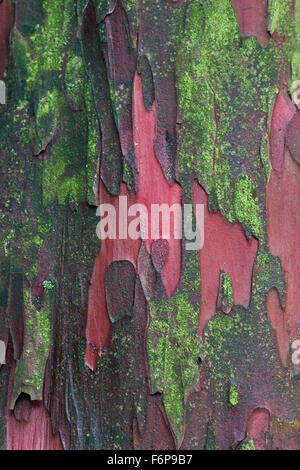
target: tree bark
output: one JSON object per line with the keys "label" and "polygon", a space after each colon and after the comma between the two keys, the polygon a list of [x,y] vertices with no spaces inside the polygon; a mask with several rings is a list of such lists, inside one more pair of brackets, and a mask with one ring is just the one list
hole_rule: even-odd
{"label": "tree bark", "polygon": [[[0,271],[0,339],[6,348],[0,369],[0,443],[2,449],[300,449],[300,415],[299,358],[300,322],[300,116],[298,108],[300,17],[300,0],[51,0],[1,0],[0,5],[0,78],[6,86],[6,104],[0,104]],[[97,239],[97,206],[110,203],[120,213],[120,196],[126,196],[128,205],[144,204],[149,211],[153,204],[203,205],[204,213],[204,245],[197,251],[187,249],[188,240],[163,240],[161,235],[147,239]]]}

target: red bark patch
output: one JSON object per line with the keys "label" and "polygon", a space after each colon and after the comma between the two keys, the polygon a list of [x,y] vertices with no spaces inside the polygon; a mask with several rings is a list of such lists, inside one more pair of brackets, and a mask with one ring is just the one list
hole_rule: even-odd
{"label": "red bark patch", "polygon": [[284,158],[284,151],[285,141],[287,130],[288,125],[294,115],[296,111],[296,107],[292,103],[285,91],[280,91],[276,99],[273,110],[271,123],[270,136],[270,149],[271,161],[273,169],[277,171],[282,171],[282,169]]}
{"label": "red bark patch", "polygon": [[232,5],[235,11],[238,23],[241,36],[247,37],[251,36],[255,36],[262,47],[266,47],[268,43],[269,39],[269,35],[267,30],[268,22],[268,0],[232,0]]}
{"label": "red bark patch", "polygon": [[151,252],[152,250],[152,258],[153,264],[155,268],[160,273],[164,266],[168,256],[168,241],[166,240],[157,240],[152,243]]}
{"label": "red bark patch", "polygon": [[222,272],[228,274],[232,280],[234,301],[235,305],[240,305],[248,309],[251,297],[251,288],[253,267],[258,248],[258,241],[253,237],[248,241],[245,235],[242,225],[238,223],[231,224],[228,220],[218,213],[213,213],[208,210],[208,197],[204,190],[195,182],[193,196],[194,204],[204,204],[204,231],[205,235],[203,248],[199,252],[201,287],[201,302],[199,322],[199,335],[203,338],[204,331],[208,322],[214,315],[216,311],[220,282],[220,275]]}
{"label": "red bark patch", "polygon": [[246,432],[247,436],[252,438],[254,445],[256,450],[266,450],[266,439],[270,424],[270,414],[268,410],[263,408],[256,408],[252,413],[249,418],[247,426],[247,430]]}
{"label": "red bark patch", "polygon": [[267,216],[269,246],[271,254],[280,258],[287,286],[285,308],[281,307],[279,296],[276,290],[272,289],[269,293],[268,298],[268,312],[272,327],[276,332],[278,346],[282,363],[287,366],[287,362],[289,347],[289,339],[296,336],[298,323],[300,318],[300,292],[298,287],[300,276],[300,254],[298,249],[300,242],[300,166],[292,159],[288,150],[286,150],[281,173],[273,169],[267,188]]}
{"label": "red bark patch", "polygon": [[299,111],[295,113],[293,117],[289,123],[287,130],[287,145],[290,151],[293,158],[300,164],[300,111]]}
{"label": "red bark patch", "polygon": [[42,403],[42,402],[36,401],[32,402],[32,407],[30,417],[28,421],[18,421],[13,412],[9,412],[7,419],[7,450],[63,450],[59,435],[54,436],[52,432],[51,420],[49,415]]}
{"label": "red bark patch", "polygon": [[[151,206],[155,204],[167,204],[170,208],[174,204],[181,204],[182,198],[182,188],[176,183],[172,184],[167,181],[156,157],[153,144],[155,140],[156,122],[157,122],[156,103],[154,103],[151,111],[147,110],[144,103],[141,79],[136,74],[134,86],[134,132],[135,150],[139,176],[139,182],[137,196],[139,203],[143,204],[147,207],[149,216],[149,228],[151,225]],[[168,240],[169,250],[167,259],[162,270],[162,278],[168,297],[173,294],[180,280],[181,270],[181,240],[174,239],[174,221],[171,216],[170,233],[172,237]],[[150,253],[153,239],[149,238],[146,242],[147,249]],[[162,227],[160,223],[158,240],[163,238]]]}
{"label": "red bark patch", "polygon": [[[108,316],[105,294],[105,276],[107,268],[112,262],[122,260],[127,260],[136,268],[137,258],[141,241],[128,239],[128,240],[117,239],[113,240],[108,238],[102,241],[101,249],[96,259],[93,274],[89,297],[88,317],[86,333],[87,342],[87,346],[85,358],[86,363],[91,369],[95,369],[98,357],[100,356],[106,344],[110,331],[111,323]],[[117,215],[117,234],[119,225],[118,217],[119,211],[119,201],[118,197],[110,195],[101,182],[100,197],[101,204],[109,203],[115,207]],[[134,192],[128,191],[126,185],[122,183],[120,192],[120,196],[128,196],[128,206],[136,202],[136,196]]]}
{"label": "red bark patch", "polygon": [[16,402],[14,408],[14,415],[17,421],[23,421],[28,422],[30,418],[31,413],[32,403],[29,395],[22,393],[21,393]]}
{"label": "red bark patch", "polygon": [[267,309],[272,328],[275,332],[278,346],[279,350],[279,353],[282,364],[287,365],[287,360],[289,348],[289,336],[285,328],[284,315],[284,310],[280,303],[280,299],[279,294],[276,288],[272,288],[268,293],[267,300]]}

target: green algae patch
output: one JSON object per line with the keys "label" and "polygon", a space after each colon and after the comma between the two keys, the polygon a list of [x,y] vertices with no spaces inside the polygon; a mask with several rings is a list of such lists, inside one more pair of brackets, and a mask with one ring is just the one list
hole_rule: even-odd
{"label": "green algae patch", "polygon": [[[279,45],[278,68],[281,80],[285,83],[291,78],[291,84],[295,80],[299,79],[299,55],[299,0],[270,0],[268,8],[269,12],[269,29],[271,34],[275,36],[276,33],[276,40]],[[292,71],[290,75],[290,66]]]}
{"label": "green algae patch", "polygon": [[48,280],[44,280],[42,284],[43,286],[46,290],[50,290],[54,289],[55,286],[52,281]]}
{"label": "green algae patch", "polygon": [[54,89],[55,90],[46,90],[45,95],[40,98],[37,106],[36,117],[36,121],[37,143],[35,149],[35,153],[37,154],[46,149],[47,145],[51,142],[55,130],[58,117],[57,112],[57,107],[59,103],[59,95],[58,90]]}
{"label": "green algae patch", "polygon": [[55,200],[60,204],[64,204],[67,199],[78,201],[85,200],[87,180],[86,170],[88,146],[88,127],[86,118],[83,113],[70,113],[66,105],[60,101],[60,111],[62,131],[51,149],[51,154],[44,163],[43,168],[43,202],[46,205]]}
{"label": "green algae patch", "polygon": [[67,98],[72,107],[78,110],[82,108],[85,95],[88,90],[89,86],[86,80],[86,75],[82,58],[76,53],[79,51],[75,50],[68,54],[68,58],[65,71],[64,79]]}
{"label": "green algae patch", "polygon": [[243,176],[236,182],[234,199],[234,203],[235,213],[237,220],[243,224],[248,230],[258,237],[261,231],[261,220],[259,214],[257,191],[254,184],[251,179],[247,176]]}
{"label": "green algae patch", "polygon": [[151,386],[153,390],[163,393],[165,407],[171,422],[178,436],[182,437],[184,423],[185,405],[188,394],[198,378],[199,372],[198,359],[201,353],[202,346],[197,334],[198,322],[198,311],[193,308],[189,301],[187,293],[178,293],[171,299],[151,302],[151,321],[148,332],[148,355],[151,374]]}
{"label": "green algae patch", "polygon": [[203,43],[201,38],[204,28],[205,15],[200,2],[196,1],[189,7],[184,34],[185,38],[177,59],[177,86],[179,93],[179,106],[181,123],[182,127],[179,132],[179,140],[180,144],[178,160],[179,170],[179,175],[183,174],[187,171],[202,174],[203,177],[201,181],[208,190],[211,186],[211,180],[213,169],[214,136],[216,135],[216,124],[214,120],[214,96],[213,91],[208,83],[202,51]]}
{"label": "green algae patch", "polygon": [[237,406],[238,402],[238,389],[236,385],[230,385],[229,392],[229,401],[232,407],[233,405],[233,407]]}
{"label": "green algae patch", "polygon": [[229,313],[231,310],[234,304],[233,289],[232,282],[230,276],[226,273],[225,273],[221,275],[221,307],[224,312],[225,313]]}
{"label": "green algae patch", "polygon": [[269,289],[275,286],[280,294],[282,305],[285,301],[285,283],[279,259],[270,255],[267,245],[264,241],[259,249],[253,272],[252,297],[248,311],[236,305],[232,308],[230,316],[217,313],[209,322],[205,332],[204,352],[205,362],[209,370],[209,379],[210,391],[214,404],[222,407],[225,412],[229,412],[230,408],[238,406],[239,402],[245,403],[262,394],[259,384],[264,382],[267,371],[272,370],[272,375],[276,377],[276,392],[281,396],[287,407],[291,406],[295,397],[296,386],[291,385],[288,376],[289,372],[283,370],[278,357],[278,353],[272,339],[272,334],[266,309],[266,300]]}
{"label": "green algae patch", "polygon": [[[294,25],[293,46],[293,50],[291,64],[292,68],[291,86],[295,82],[293,81],[300,80],[300,54],[299,50],[300,40],[300,0],[295,0],[294,19]],[[295,90],[290,90],[293,91]]]}
{"label": "green algae patch", "polygon": [[275,31],[284,39],[290,39],[292,31],[292,0],[269,0],[269,4],[268,8],[269,14],[269,29],[272,35]]}
{"label": "green algae patch", "polygon": [[[24,77],[26,78],[24,91],[35,114],[35,132],[34,145],[35,155],[43,157],[42,168],[43,178],[42,185],[44,206],[54,202],[62,205],[69,201],[80,201],[85,200],[88,192],[88,199],[93,202],[94,198],[93,191],[94,179],[97,172],[98,147],[98,138],[95,114],[91,110],[91,93],[90,86],[85,73],[79,42],[76,36],[78,26],[76,11],[73,1],[56,0],[43,2],[44,19],[29,37],[30,47],[26,52],[30,66],[25,65]],[[87,189],[87,182],[93,180],[89,192]],[[26,42],[22,40],[22,47],[26,47]]]}
{"label": "green algae patch", "polygon": [[260,155],[263,166],[264,172],[264,178],[265,184],[267,184],[269,180],[271,174],[272,168],[270,160],[269,149],[269,139],[267,133],[263,138],[261,142],[260,151]]}
{"label": "green algae patch", "polygon": [[247,437],[242,443],[239,450],[253,451],[256,450],[255,447],[254,443],[252,438]]}

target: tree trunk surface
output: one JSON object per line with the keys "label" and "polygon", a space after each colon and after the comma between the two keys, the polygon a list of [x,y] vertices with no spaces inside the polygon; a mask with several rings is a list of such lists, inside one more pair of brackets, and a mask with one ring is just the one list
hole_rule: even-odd
{"label": "tree trunk surface", "polygon": [[[25,449],[167,449],[300,449],[300,115],[297,89],[300,85],[300,0],[1,0],[0,5],[0,157],[0,448],[12,450]],[[154,204],[179,204],[186,212],[189,207],[202,207],[204,220],[204,242],[198,250],[189,249],[190,239],[166,239],[160,234],[151,238],[98,240],[96,229],[99,219],[95,208],[110,203],[119,218],[122,195],[129,205],[143,204],[149,211]]]}

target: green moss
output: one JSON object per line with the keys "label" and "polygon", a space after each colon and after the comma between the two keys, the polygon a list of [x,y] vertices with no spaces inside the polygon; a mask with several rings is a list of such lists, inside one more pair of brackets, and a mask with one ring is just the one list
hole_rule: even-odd
{"label": "green moss", "polygon": [[246,310],[236,305],[232,316],[227,316],[223,314],[216,314],[208,324],[205,332],[204,355],[209,372],[209,379],[208,386],[215,405],[224,407],[224,403],[235,407],[240,399],[239,396],[243,396],[243,400],[251,400],[251,397],[256,396],[259,380],[264,380],[266,371],[271,370],[276,377],[276,391],[282,398],[288,406],[292,406],[294,392],[288,377],[288,371],[283,371],[278,357],[278,353],[274,347],[271,336],[272,332],[270,326],[266,309],[266,300],[269,289],[275,286],[280,293],[282,305],[285,301],[285,283],[279,259],[270,255],[266,242],[264,240],[260,246],[253,271],[252,292],[250,307]]}
{"label": "green moss", "polygon": [[55,286],[52,281],[48,280],[44,280],[46,281],[43,281],[43,286],[46,290],[50,290],[54,289]]}
{"label": "green moss", "polygon": [[246,229],[257,236],[261,235],[262,223],[260,219],[262,210],[258,206],[258,201],[251,190],[251,183],[255,188],[261,183],[262,175],[261,142],[266,134],[268,116],[277,87],[278,73],[282,73],[282,65],[286,59],[285,54],[287,49],[280,50],[272,39],[267,48],[262,49],[255,37],[244,39],[240,38],[236,17],[230,1],[195,0],[187,9],[186,22],[177,64],[177,82],[179,94],[179,104],[182,123],[179,135],[179,177],[184,181],[186,173],[192,173],[206,190],[215,197],[215,207],[231,222],[238,220],[244,224]]}
{"label": "green moss", "polygon": [[247,176],[242,177],[236,182],[235,191],[234,203],[235,213],[237,220],[244,224],[245,227],[256,236],[259,236],[261,229],[261,222],[259,214],[258,199],[256,192],[255,186],[251,179]]}
{"label": "green moss", "polygon": [[57,90],[48,91],[44,94],[39,101],[37,106],[36,117],[36,121],[37,143],[35,147],[35,153],[37,154],[41,151],[45,149],[49,142],[52,140],[55,129],[57,122],[58,117],[57,113],[57,109],[59,94]]}
{"label": "green moss", "polygon": [[99,127],[92,94],[91,82],[87,81],[84,86],[84,98],[86,109],[88,122],[88,132],[86,172],[87,176],[87,199],[89,203],[93,205],[97,204],[97,188],[98,180],[100,148]]}
{"label": "green moss", "polygon": [[[64,0],[46,0],[43,4],[43,6],[47,20],[45,25],[41,25],[36,34],[31,38],[34,54],[34,59],[31,63],[27,84],[28,88],[34,91],[36,88],[37,84],[42,86],[48,84],[54,73],[60,73],[64,55],[63,50],[66,44],[67,38],[61,33],[64,29],[64,23],[65,9]],[[48,76],[46,80],[44,80],[46,70],[48,72]]]}
{"label": "green moss", "polygon": [[229,390],[229,401],[232,406],[237,406],[238,402],[238,389],[236,385],[232,385],[231,383]]}
{"label": "green moss", "polygon": [[[234,205],[231,203],[234,199],[234,184],[230,167],[229,163],[224,159],[220,159],[217,164],[215,168],[215,191],[212,193],[216,194],[217,202],[217,207],[226,217],[231,223],[235,221],[235,214]],[[219,154],[219,152],[216,148],[216,154]]]}
{"label": "green moss", "polygon": [[[294,26],[293,45],[293,50],[291,62],[292,64],[292,69],[291,86],[295,80],[300,80],[300,54],[299,50],[300,38],[300,2],[299,0],[295,0]],[[290,90],[293,91],[295,90]]]}
{"label": "green moss", "polygon": [[233,288],[231,279],[229,275],[225,273],[221,277],[221,287],[222,305],[222,309],[225,313],[229,313],[234,304],[233,292]]}
{"label": "green moss", "polygon": [[134,188],[134,179],[132,171],[130,167],[126,161],[125,161],[123,165],[123,181],[126,182],[128,189],[131,190]]}
{"label": "green moss", "polygon": [[[39,101],[37,109],[37,113],[36,117],[37,127],[41,130],[39,131],[47,132],[47,135],[52,134],[54,129],[55,114],[57,107],[59,104],[59,94],[57,90],[47,90],[45,94]],[[52,130],[49,133],[49,127]]]}
{"label": "green moss", "polygon": [[74,106],[78,106],[82,105],[84,94],[85,96],[85,90],[88,85],[86,81],[86,76],[82,58],[73,52],[69,53],[67,62],[66,67],[65,76],[65,80],[67,91],[68,97]]}
{"label": "green moss", "polygon": [[86,118],[85,113],[70,113],[64,102],[60,99],[60,104],[59,111],[64,123],[59,137],[51,149],[51,154],[44,164],[43,173],[43,196],[44,204],[46,205],[53,201],[57,200],[59,204],[64,204],[67,199],[77,201],[84,200],[86,195],[87,175],[86,170],[88,146],[88,124]]}
{"label": "green moss", "polygon": [[[151,388],[163,393],[165,407],[179,443],[183,436],[185,408],[188,395],[199,376],[199,366],[198,361],[203,352],[202,343],[198,336],[198,326],[199,304],[192,304],[186,291],[176,293],[171,299],[158,300],[150,302],[151,320],[149,327],[147,344],[149,363],[151,374]],[[192,255],[184,273],[199,272],[199,266],[190,265],[197,256]],[[194,285],[190,283],[191,291],[199,292],[199,275],[197,275],[198,282]]]}
{"label": "green moss", "polygon": [[[45,312],[39,312],[38,317],[38,331],[40,336],[42,340],[43,346],[45,351],[49,351],[51,335],[51,325],[49,315],[44,313]],[[40,364],[41,368],[45,366],[41,364]],[[41,359],[41,355],[40,358],[38,359]]]}
{"label": "green moss", "polygon": [[247,437],[242,443],[240,447],[240,450],[253,451],[255,450],[255,446],[253,440],[254,439]]}
{"label": "green moss", "polygon": [[267,133],[263,138],[261,144],[260,151],[260,155],[264,170],[265,182],[267,184],[269,180],[272,168],[270,160],[269,151],[269,139]]}
{"label": "green moss", "polygon": [[[270,0],[268,9],[270,14],[269,25],[269,29],[272,34],[276,31],[278,37],[281,45],[281,50],[282,52],[279,64],[279,70],[283,70],[287,65],[289,68],[292,63],[292,69],[291,84],[300,78],[300,66],[299,43],[300,34],[299,21],[299,0],[274,0]],[[292,8],[294,3],[295,9]],[[294,13],[294,20],[293,17],[293,11]]]}
{"label": "green moss", "polygon": [[138,4],[138,0],[123,0],[124,5],[127,11],[130,12],[137,9]]}
{"label": "green moss", "polygon": [[[235,382],[242,383],[246,378],[238,376],[239,364],[244,363],[250,364],[256,356],[256,346],[253,346],[253,342],[256,341],[253,324],[254,319],[249,312],[243,312],[236,308],[233,316],[229,317],[222,314],[215,315],[208,325],[205,332],[205,355],[209,370],[211,382],[213,385],[215,403],[229,403],[233,406],[236,406],[238,398],[238,390]],[[268,343],[269,334],[264,337],[264,344]],[[269,353],[264,353],[266,362]],[[263,362],[260,357],[259,362]],[[264,331],[267,329],[266,324]]]}
{"label": "green moss", "polygon": [[292,10],[292,0],[269,0],[269,4],[268,9],[270,17],[269,20],[269,28],[272,34],[276,29],[277,33],[282,37],[283,41],[291,36],[292,26],[291,12]]}
{"label": "green moss", "polygon": [[[88,146],[92,146],[91,139],[97,143],[98,138],[94,131],[95,125],[89,125],[93,120],[93,114],[89,119],[85,103],[85,94],[90,102],[90,87],[87,83],[84,67],[76,37],[77,25],[76,9],[72,0],[46,0],[43,4],[45,20],[30,38],[31,48],[27,52],[29,66],[24,74],[26,81],[25,91],[29,100],[33,105],[36,117],[36,137],[35,154],[47,149],[47,158],[43,166],[43,201],[45,206],[56,201],[61,205],[68,201],[80,201],[86,198],[87,174],[93,164],[87,166],[88,156]],[[94,152],[93,158],[94,166],[97,159]],[[76,108],[77,113],[73,112],[72,108]],[[62,66],[65,58],[65,68]]]}
{"label": "green moss", "polygon": [[191,172],[196,171],[203,175],[201,182],[209,189],[211,185],[211,179],[213,168],[213,161],[214,137],[216,133],[216,125],[213,116],[214,107],[213,98],[213,91],[207,81],[204,62],[201,52],[201,36],[203,32],[205,19],[204,12],[200,3],[196,1],[190,6],[184,35],[186,39],[184,40],[182,49],[179,54],[177,62],[177,82],[179,93],[179,105],[181,113],[182,128],[179,134],[180,140],[179,159],[179,172],[183,174],[187,171]]}

